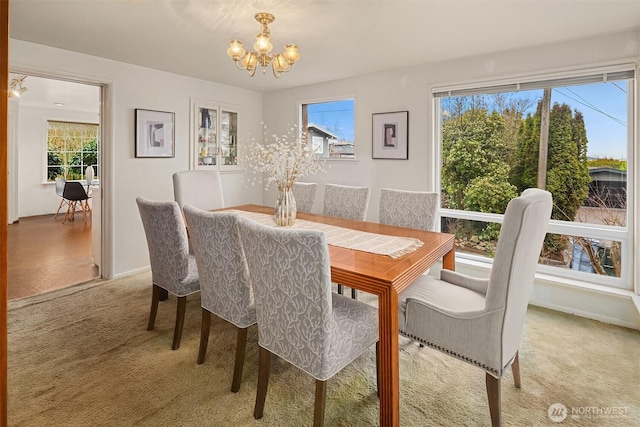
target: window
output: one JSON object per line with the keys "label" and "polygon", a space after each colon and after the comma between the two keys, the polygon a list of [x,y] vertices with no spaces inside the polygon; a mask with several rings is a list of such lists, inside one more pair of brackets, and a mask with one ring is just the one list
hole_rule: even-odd
{"label": "window", "polygon": [[355,159],[354,114],[354,99],[348,99],[337,100],[302,104],[300,114],[300,127],[306,131],[309,137],[309,142],[316,153],[325,158],[338,158]]}
{"label": "window", "polygon": [[48,121],[47,138],[47,182],[53,182],[58,177],[63,177],[68,180],[84,180],[86,168],[93,165],[96,178],[100,176],[98,157],[99,149],[99,125],[95,124],[54,121]]}
{"label": "window", "polygon": [[493,255],[504,211],[509,200],[530,187],[544,188],[552,193],[554,202],[551,224],[542,249],[540,270],[553,274],[623,288],[631,288],[632,255],[630,221],[633,216],[632,183],[628,176],[633,169],[631,152],[634,126],[633,66],[606,70],[565,77],[474,88],[435,90],[440,153],[441,229],[456,235],[457,248],[462,257],[489,260]]}

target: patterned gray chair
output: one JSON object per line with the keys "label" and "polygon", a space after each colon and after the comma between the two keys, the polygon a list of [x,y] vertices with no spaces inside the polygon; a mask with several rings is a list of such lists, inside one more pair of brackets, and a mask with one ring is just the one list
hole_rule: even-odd
{"label": "patterned gray chair", "polygon": [[186,230],[180,208],[176,202],[153,202],[139,196],[136,200],[143,223],[149,251],[153,288],[151,310],[147,330],[153,329],[160,299],[166,299],[169,292],[177,296],[177,309],[172,349],[179,349],[182,332],[186,307],[186,297],[200,290],[197,266],[195,258],[188,253],[188,244]]}
{"label": "patterned gray chair", "polygon": [[518,352],[529,298],[533,284],[537,263],[551,213],[552,201],[550,192],[538,189],[526,189],[521,196],[510,201],[506,210],[489,279],[479,279],[442,269],[440,280],[424,275],[399,294],[399,323],[401,334],[480,368],[486,371],[486,383],[492,426],[500,425],[501,412],[500,379],[511,364],[516,388],[520,388],[520,380]]}
{"label": "patterned gray chair", "polygon": [[[370,195],[370,188],[366,187],[359,187],[329,184],[325,184],[325,190],[323,208],[323,215],[348,219],[364,221],[366,217]],[[343,293],[343,286],[339,284],[337,286],[339,295]],[[352,298],[357,298],[357,291],[352,288]]]}
{"label": "patterned gray chair", "polygon": [[433,192],[411,191],[388,189],[382,188],[380,194],[379,217],[379,223],[384,224],[429,231],[434,230],[438,201],[438,193]]}
{"label": "patterned gray chair", "polygon": [[326,381],[360,355],[378,340],[377,308],[331,292],[329,253],[325,237],[321,232],[310,230],[298,230],[268,227],[243,218],[240,223],[241,237],[249,268],[251,282],[255,293],[259,338],[259,365],[258,384],[254,416],[257,420],[262,417],[268,384],[271,353],[275,354],[316,378],[314,426],[323,426],[326,395]]}
{"label": "patterned gray chair", "polygon": [[216,170],[212,171],[206,170],[190,170],[188,171],[177,172],[173,174],[174,196],[181,209],[188,204],[204,210],[210,210],[224,208],[224,200],[222,187],[219,172]]}
{"label": "patterned gray chair", "polygon": [[244,361],[248,328],[256,323],[256,314],[246,261],[240,240],[238,225],[239,214],[227,212],[208,212],[185,204],[183,211],[190,228],[190,237],[199,272],[201,295],[202,319],[200,345],[197,363],[202,365],[206,354],[212,313],[238,327],[235,363],[231,391],[235,392],[239,391]]}
{"label": "patterned gray chair", "polygon": [[296,203],[297,211],[302,212],[311,212],[315,201],[315,196],[317,188],[317,183],[294,182],[292,190],[293,190],[294,196]]}

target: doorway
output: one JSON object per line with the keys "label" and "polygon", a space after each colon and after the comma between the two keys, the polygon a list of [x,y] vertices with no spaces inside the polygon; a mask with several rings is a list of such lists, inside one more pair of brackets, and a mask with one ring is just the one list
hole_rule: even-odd
{"label": "doorway", "polygon": [[[101,277],[101,193],[100,189],[102,144],[100,144],[101,110],[103,87],[97,84],[64,80],[51,76],[38,76],[26,74],[10,73],[9,82],[19,81],[22,89],[19,97],[10,98],[9,118],[8,231],[8,300],[16,299],[70,286]],[[79,181],[91,197],[89,202],[93,209],[85,221],[81,212],[77,212],[73,221],[62,223],[67,207],[63,206],[56,215],[63,199],[56,193],[55,178],[61,176],[70,181]],[[53,130],[65,130],[62,145],[53,143]],[[94,172],[94,178],[87,183],[86,169],[90,165]],[[94,136],[81,133],[82,129],[94,127]]]}

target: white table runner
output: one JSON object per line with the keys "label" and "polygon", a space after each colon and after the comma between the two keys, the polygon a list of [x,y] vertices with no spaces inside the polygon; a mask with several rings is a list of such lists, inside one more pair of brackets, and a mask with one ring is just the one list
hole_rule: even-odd
{"label": "white table runner", "polygon": [[[286,228],[295,229],[304,229],[320,231],[324,233],[328,244],[335,246],[398,258],[404,255],[412,252],[423,246],[423,242],[418,239],[412,238],[384,235],[366,232],[298,219],[296,219],[295,224]],[[277,226],[273,215],[237,210],[232,210],[246,218],[250,219],[267,226]]]}

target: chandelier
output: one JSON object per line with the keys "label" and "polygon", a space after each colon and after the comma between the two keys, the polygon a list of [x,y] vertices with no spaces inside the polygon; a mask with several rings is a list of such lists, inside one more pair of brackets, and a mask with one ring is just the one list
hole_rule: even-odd
{"label": "chandelier", "polygon": [[230,41],[227,53],[233,60],[239,69],[248,71],[249,76],[253,77],[258,66],[261,66],[264,75],[266,70],[270,63],[275,77],[279,78],[282,73],[290,71],[293,65],[300,57],[296,44],[286,44],[284,53],[278,53],[270,54],[273,47],[270,41],[270,31],[267,25],[274,21],[275,17],[269,13],[256,13],[255,18],[261,25],[261,32],[255,36],[257,41],[253,44],[254,51],[247,53],[243,47],[243,42],[235,39]]}

